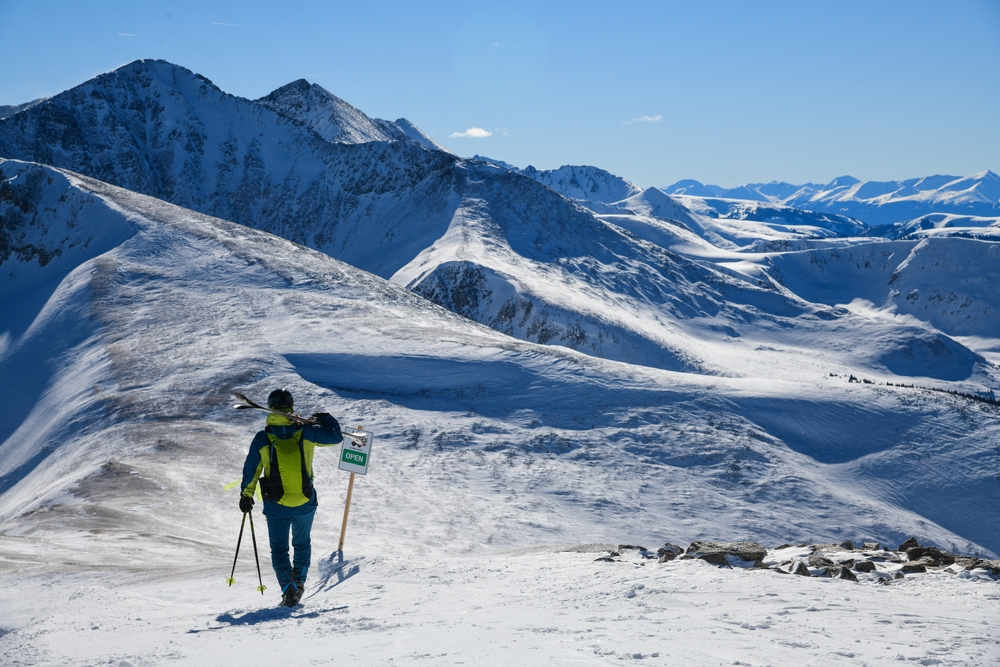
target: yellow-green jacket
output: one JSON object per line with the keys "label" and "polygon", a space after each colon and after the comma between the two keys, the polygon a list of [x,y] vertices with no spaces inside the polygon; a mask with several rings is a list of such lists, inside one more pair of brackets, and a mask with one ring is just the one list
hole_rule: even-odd
{"label": "yellow-green jacket", "polygon": [[252,442],[244,465],[241,493],[252,498],[259,479],[261,484],[261,493],[265,503],[265,515],[271,502],[289,509],[309,504],[315,504],[315,491],[312,484],[313,472],[312,464],[315,447],[330,446],[342,443],[343,439],[339,424],[335,419],[327,415],[320,425],[298,425],[279,415],[269,414],[265,429],[257,433]]}

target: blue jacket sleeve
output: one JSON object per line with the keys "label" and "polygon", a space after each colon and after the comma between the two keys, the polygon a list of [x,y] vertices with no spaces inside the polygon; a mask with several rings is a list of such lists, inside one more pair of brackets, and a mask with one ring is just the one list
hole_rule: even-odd
{"label": "blue jacket sleeve", "polygon": [[243,467],[243,475],[241,483],[241,493],[252,497],[263,465],[260,454],[261,449],[269,443],[265,432],[261,431],[253,439]]}
{"label": "blue jacket sleeve", "polygon": [[343,435],[338,421],[330,415],[325,415],[320,420],[320,424],[316,425],[308,425],[304,427],[303,437],[319,446],[329,446],[339,444],[343,442]]}

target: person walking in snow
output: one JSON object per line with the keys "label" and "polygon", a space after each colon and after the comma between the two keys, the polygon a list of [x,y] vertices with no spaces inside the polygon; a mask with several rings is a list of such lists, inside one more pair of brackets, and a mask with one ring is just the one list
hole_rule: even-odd
{"label": "person walking in snow", "polygon": [[[311,559],[311,528],[318,503],[313,481],[313,456],[315,447],[338,445],[344,441],[339,422],[328,413],[318,413],[311,416],[317,425],[303,425],[273,413],[268,415],[265,428],[253,438],[244,464],[239,507],[244,514],[253,510],[255,490],[259,480],[264,512],[268,527],[272,565],[282,591],[282,604],[291,607],[297,605],[302,595]],[[291,414],[293,410],[293,397],[286,389],[277,389],[268,396],[268,408]],[[289,535],[295,556],[289,559]]]}

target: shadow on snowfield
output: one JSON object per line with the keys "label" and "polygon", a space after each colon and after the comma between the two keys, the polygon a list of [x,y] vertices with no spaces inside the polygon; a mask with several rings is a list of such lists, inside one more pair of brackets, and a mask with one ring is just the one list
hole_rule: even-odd
{"label": "shadow on snowfield", "polygon": [[[227,613],[219,615],[216,620],[221,626],[206,628],[206,630],[216,630],[234,626],[257,625],[262,623],[292,619],[316,618],[325,613],[347,610],[347,605],[334,607],[303,612],[296,608],[281,607],[261,609],[245,613],[241,615]],[[189,630],[188,634],[201,632],[204,630]]]}
{"label": "shadow on snowfield", "polygon": [[330,554],[319,562],[318,569],[319,577],[312,593],[306,596],[307,599],[316,593],[329,591],[360,572],[360,558],[358,561],[344,560],[343,552],[337,551]]}

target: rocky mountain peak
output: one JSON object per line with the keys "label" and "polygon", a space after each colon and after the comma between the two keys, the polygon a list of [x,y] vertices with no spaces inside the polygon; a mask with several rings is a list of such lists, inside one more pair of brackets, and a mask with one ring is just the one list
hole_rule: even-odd
{"label": "rocky mountain peak", "polygon": [[390,141],[398,138],[384,129],[379,122],[370,118],[360,110],[316,84],[309,84],[305,79],[299,79],[277,89],[257,102],[273,111],[306,125],[329,142],[355,144],[376,141]]}

